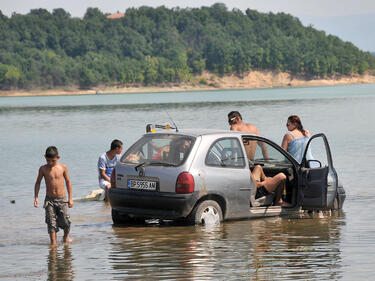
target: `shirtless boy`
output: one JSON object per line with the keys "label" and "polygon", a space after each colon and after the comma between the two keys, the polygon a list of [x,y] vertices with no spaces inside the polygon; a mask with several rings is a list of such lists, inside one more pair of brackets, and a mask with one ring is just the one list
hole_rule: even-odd
{"label": "shirtless boy", "polygon": [[[67,207],[72,208],[74,204],[72,198],[72,188],[68,173],[67,167],[65,165],[58,162],[59,156],[57,148],[53,146],[51,146],[46,149],[45,157],[47,164],[40,167],[35,186],[34,206],[39,208],[39,203],[38,196],[40,188],[40,184],[43,177],[44,177],[46,186],[46,195],[43,207],[45,208],[45,220],[47,224],[51,245],[56,245],[56,234],[60,228],[64,230],[63,242],[69,242],[70,220]],[[65,195],[64,180],[65,180],[68,196],[68,201],[66,201]]]}

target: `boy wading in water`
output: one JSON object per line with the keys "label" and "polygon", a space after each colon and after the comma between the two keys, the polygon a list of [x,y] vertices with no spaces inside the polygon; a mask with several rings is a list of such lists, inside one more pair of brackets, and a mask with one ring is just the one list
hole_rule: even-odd
{"label": "boy wading in water", "polygon": [[[59,157],[57,147],[51,146],[46,149],[45,157],[47,164],[40,167],[37,179],[35,185],[34,207],[39,207],[39,203],[38,196],[40,188],[40,184],[43,177],[44,177],[46,186],[46,195],[43,207],[45,208],[45,221],[48,227],[48,232],[50,236],[51,245],[56,245],[56,234],[60,228],[64,230],[63,242],[69,242],[70,220],[67,207],[72,208],[74,204],[72,198],[72,188],[68,173],[67,167],[65,165],[58,162]],[[66,201],[65,195],[64,180],[65,180],[68,196],[68,201]]]}

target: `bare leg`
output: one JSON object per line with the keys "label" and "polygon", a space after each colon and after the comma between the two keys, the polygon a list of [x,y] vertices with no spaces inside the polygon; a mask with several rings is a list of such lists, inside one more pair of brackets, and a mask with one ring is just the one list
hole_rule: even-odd
{"label": "bare leg", "polygon": [[50,237],[50,245],[56,245],[56,236],[57,238],[56,232],[52,232],[52,231],[49,233]]}
{"label": "bare leg", "polygon": [[267,177],[266,177],[262,168],[260,165],[256,165],[251,173],[251,174],[253,178],[253,180],[258,181],[256,182],[261,182],[267,179]]}
{"label": "bare leg", "polygon": [[65,243],[70,242],[71,242],[70,238],[69,237],[69,230],[64,230],[63,242]]}
{"label": "bare leg", "polygon": [[267,190],[269,192],[275,192],[274,205],[283,205],[283,202],[281,198],[282,197],[282,193],[285,187],[286,183],[286,178],[285,174],[281,173],[279,173],[273,177],[266,177],[262,168],[260,165],[256,165],[253,170],[251,174],[252,177],[254,181],[259,182],[256,184],[257,188],[261,186],[264,186]]}
{"label": "bare leg", "polygon": [[104,191],[105,193],[104,201],[106,201],[107,203],[108,199],[108,191],[111,187],[111,184],[107,184],[105,187]]}
{"label": "bare leg", "polygon": [[282,193],[285,187],[286,176],[282,173],[278,173],[278,174],[271,178],[267,178],[264,182],[264,185],[269,192],[274,192],[275,194],[275,199],[274,201],[275,205],[280,205],[282,204],[282,200],[281,199]]}

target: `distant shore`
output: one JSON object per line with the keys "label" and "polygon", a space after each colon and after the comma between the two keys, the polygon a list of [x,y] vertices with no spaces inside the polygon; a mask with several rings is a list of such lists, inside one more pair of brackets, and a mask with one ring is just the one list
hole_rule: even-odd
{"label": "distant shore", "polygon": [[124,85],[120,86],[100,86],[84,90],[76,88],[41,90],[36,90],[24,91],[20,90],[10,91],[0,91],[0,96],[5,97],[30,96],[69,95],[88,95],[101,94],[124,93],[166,92],[178,92],[191,91],[214,90],[239,89],[273,88],[276,87],[291,87],[314,86],[344,85],[349,84],[375,83],[375,76],[370,74],[346,76],[341,76],[322,79],[308,78],[301,76],[297,76],[282,72],[277,73],[270,71],[251,71],[245,75],[239,76],[233,75],[219,76],[206,72],[199,76],[195,77],[190,82],[178,84],[168,84],[157,86]]}

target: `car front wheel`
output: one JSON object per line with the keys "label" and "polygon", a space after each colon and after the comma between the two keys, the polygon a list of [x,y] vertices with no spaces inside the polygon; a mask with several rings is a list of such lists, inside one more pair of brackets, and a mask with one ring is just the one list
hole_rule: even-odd
{"label": "car front wheel", "polygon": [[223,219],[222,212],[221,208],[217,202],[212,200],[207,200],[199,203],[193,210],[188,219],[191,224],[192,224],[215,225],[220,223]]}

